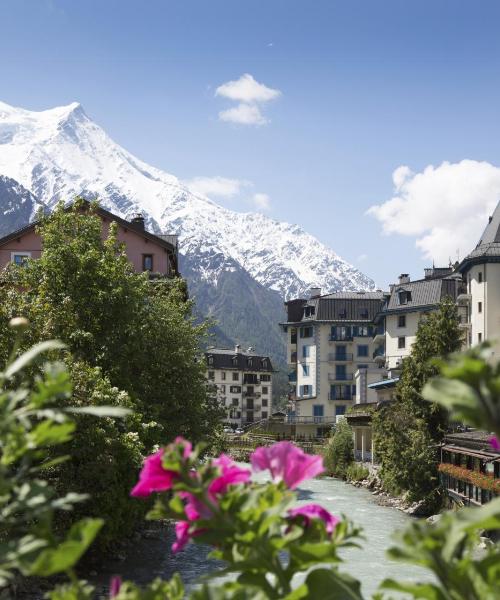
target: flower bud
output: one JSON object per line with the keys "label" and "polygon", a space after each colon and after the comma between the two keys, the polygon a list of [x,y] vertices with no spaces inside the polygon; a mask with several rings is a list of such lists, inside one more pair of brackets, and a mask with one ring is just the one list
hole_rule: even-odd
{"label": "flower bud", "polygon": [[25,331],[29,326],[29,322],[27,318],[23,317],[15,317],[10,320],[9,325],[10,328],[17,331]]}

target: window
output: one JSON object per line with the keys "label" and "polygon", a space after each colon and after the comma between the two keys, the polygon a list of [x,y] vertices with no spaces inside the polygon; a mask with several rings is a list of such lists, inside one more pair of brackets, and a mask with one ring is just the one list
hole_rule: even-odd
{"label": "window", "polygon": [[308,318],[314,316],[315,312],[315,307],[313,306],[307,306],[303,308],[304,316],[304,317]]}
{"label": "window", "polygon": [[482,302],[478,302],[478,313],[482,313]]}
{"label": "window", "polygon": [[269,359],[265,358],[263,360],[262,358],[261,364],[263,369],[268,369],[268,360]]}
{"label": "window", "polygon": [[400,336],[402,337],[398,337],[398,349],[405,349],[406,347],[406,340],[405,336]]}
{"label": "window", "polygon": [[233,398],[232,401],[232,405],[234,406],[238,406],[239,402],[239,399],[237,398]]}
{"label": "window", "polygon": [[483,274],[484,273],[480,272],[478,274],[478,282],[481,283],[482,283],[483,279]]}
{"label": "window", "polygon": [[230,386],[230,393],[241,393],[241,387],[239,386]]}
{"label": "window", "polygon": [[246,391],[248,396],[250,396],[254,395],[254,387],[252,386],[247,386]]}
{"label": "window", "polygon": [[232,380],[235,381],[239,381],[239,373],[235,372],[233,372],[232,375]]}
{"label": "window", "polygon": [[269,375],[264,375],[264,374],[260,376],[261,382],[270,382],[271,378],[271,376]]}
{"label": "window", "polygon": [[226,373],[227,372],[223,371],[221,373],[221,378],[222,380],[226,380]]}
{"label": "window", "polygon": [[322,421],[324,416],[324,406],[322,405],[313,405],[313,416],[315,421],[318,422]]}
{"label": "window", "polygon": [[213,371],[209,371],[208,374],[208,379],[210,380],[214,380],[215,378],[215,372]]}
{"label": "window", "polygon": [[308,385],[302,385],[304,386],[300,386],[301,392],[301,396],[308,396],[311,394],[312,390],[312,386]]}
{"label": "window", "polygon": [[253,358],[251,357],[250,356],[247,360],[247,365],[250,369],[253,365]]}
{"label": "window", "polygon": [[263,386],[262,389],[262,393],[263,395],[267,395],[268,393],[268,388],[267,386]]}
{"label": "window", "polygon": [[149,254],[144,254],[143,257],[143,271],[152,271],[153,269],[153,255]]}
{"label": "window", "polygon": [[267,407],[268,405],[268,400],[267,398],[263,398],[262,401],[262,405],[263,407]]}
{"label": "window", "polygon": [[335,407],[335,413],[337,416],[340,415],[345,415],[346,410],[346,406],[344,405],[338,405],[336,406]]}
{"label": "window", "polygon": [[368,345],[358,345],[357,348],[357,353],[358,357],[368,357],[368,352],[369,348]]}
{"label": "window", "polygon": [[336,365],[336,375],[335,375],[337,380],[345,380],[346,378],[346,366],[344,365]]}
{"label": "window", "polygon": [[227,392],[226,391],[226,387],[223,383],[220,387],[220,391],[223,393]]}
{"label": "window", "polygon": [[313,327],[302,327],[300,330],[300,337],[303,338],[308,338],[313,336]]}
{"label": "window", "polygon": [[478,333],[478,343],[481,343],[482,341],[482,333]]}
{"label": "window", "polygon": [[309,365],[302,365],[302,375],[305,376],[309,376],[310,374],[310,369]]}
{"label": "window", "polygon": [[207,359],[207,361],[209,365],[213,365],[213,356],[208,356]]}
{"label": "window", "polygon": [[361,308],[360,311],[360,318],[363,319],[368,319],[368,317],[369,313],[367,308]]}
{"label": "window", "polygon": [[262,411],[262,419],[267,419],[268,417],[268,412],[266,411]]}
{"label": "window", "polygon": [[311,346],[307,345],[302,347],[302,354],[303,358],[307,358],[310,357],[310,350]]}
{"label": "window", "polygon": [[291,344],[296,344],[297,342],[297,329],[295,328],[293,328],[290,330],[291,334],[291,339],[290,337]]}
{"label": "window", "polygon": [[402,290],[398,292],[399,305],[404,305],[412,301],[412,296],[411,291],[403,290]]}
{"label": "window", "polygon": [[366,364],[357,364],[357,368],[360,369],[367,369],[368,367],[368,365]]}
{"label": "window", "polygon": [[369,334],[369,330],[368,326],[359,326],[355,329],[357,329],[357,333],[354,335],[357,335],[359,337],[367,337]]}
{"label": "window", "polygon": [[329,400],[351,400],[351,390],[350,386],[346,385],[330,385],[330,395]]}
{"label": "window", "polygon": [[406,327],[406,315],[401,315],[399,316],[398,317],[398,326],[399,328],[403,328]]}
{"label": "window", "polygon": [[24,266],[26,262],[30,257],[31,259],[31,252],[14,252],[12,253],[11,254],[11,261],[18,266]]}

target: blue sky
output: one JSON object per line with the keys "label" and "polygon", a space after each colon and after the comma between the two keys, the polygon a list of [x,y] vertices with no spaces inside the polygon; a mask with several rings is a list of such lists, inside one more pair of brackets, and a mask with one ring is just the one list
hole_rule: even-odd
{"label": "blue sky", "polygon": [[[500,34],[500,2],[423,0],[413,1],[169,0],[0,0],[0,100],[11,104],[36,110],[77,101],[113,138],[142,159],[184,179],[220,177],[247,183],[236,186],[238,193],[213,198],[236,210],[253,210],[256,193],[272,218],[299,224],[384,286],[403,271],[418,277],[433,255],[438,262],[468,251],[500,195]],[[281,95],[272,100],[250,103],[268,122],[256,126],[220,120],[219,112],[236,107],[238,103],[215,92],[222,84],[239,79],[244,73]],[[364,214],[373,205],[381,205],[393,197],[397,200],[374,214]]]}

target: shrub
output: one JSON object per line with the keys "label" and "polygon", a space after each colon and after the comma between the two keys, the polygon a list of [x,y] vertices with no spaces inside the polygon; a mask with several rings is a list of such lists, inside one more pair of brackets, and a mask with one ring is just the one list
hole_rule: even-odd
{"label": "shrub", "polygon": [[346,473],[346,478],[347,480],[356,482],[364,480],[368,478],[369,474],[369,469],[363,465],[359,463],[353,463],[348,466]]}
{"label": "shrub", "polygon": [[354,460],[354,454],[353,433],[351,428],[344,418],[337,423],[333,436],[329,440],[324,453],[325,464],[327,471],[336,477],[344,479],[346,477],[347,469]]}

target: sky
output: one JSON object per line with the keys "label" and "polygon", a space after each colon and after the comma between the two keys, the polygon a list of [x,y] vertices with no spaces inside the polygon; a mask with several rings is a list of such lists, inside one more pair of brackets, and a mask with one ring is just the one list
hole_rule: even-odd
{"label": "sky", "polygon": [[173,174],[222,205],[241,211],[258,210],[275,219],[298,224],[384,287],[403,272],[419,279],[425,266],[446,264],[470,252],[500,197],[500,2],[483,0],[101,0],[0,0],[0,101],[36,111],[77,101],[112,138],[144,161]]}

